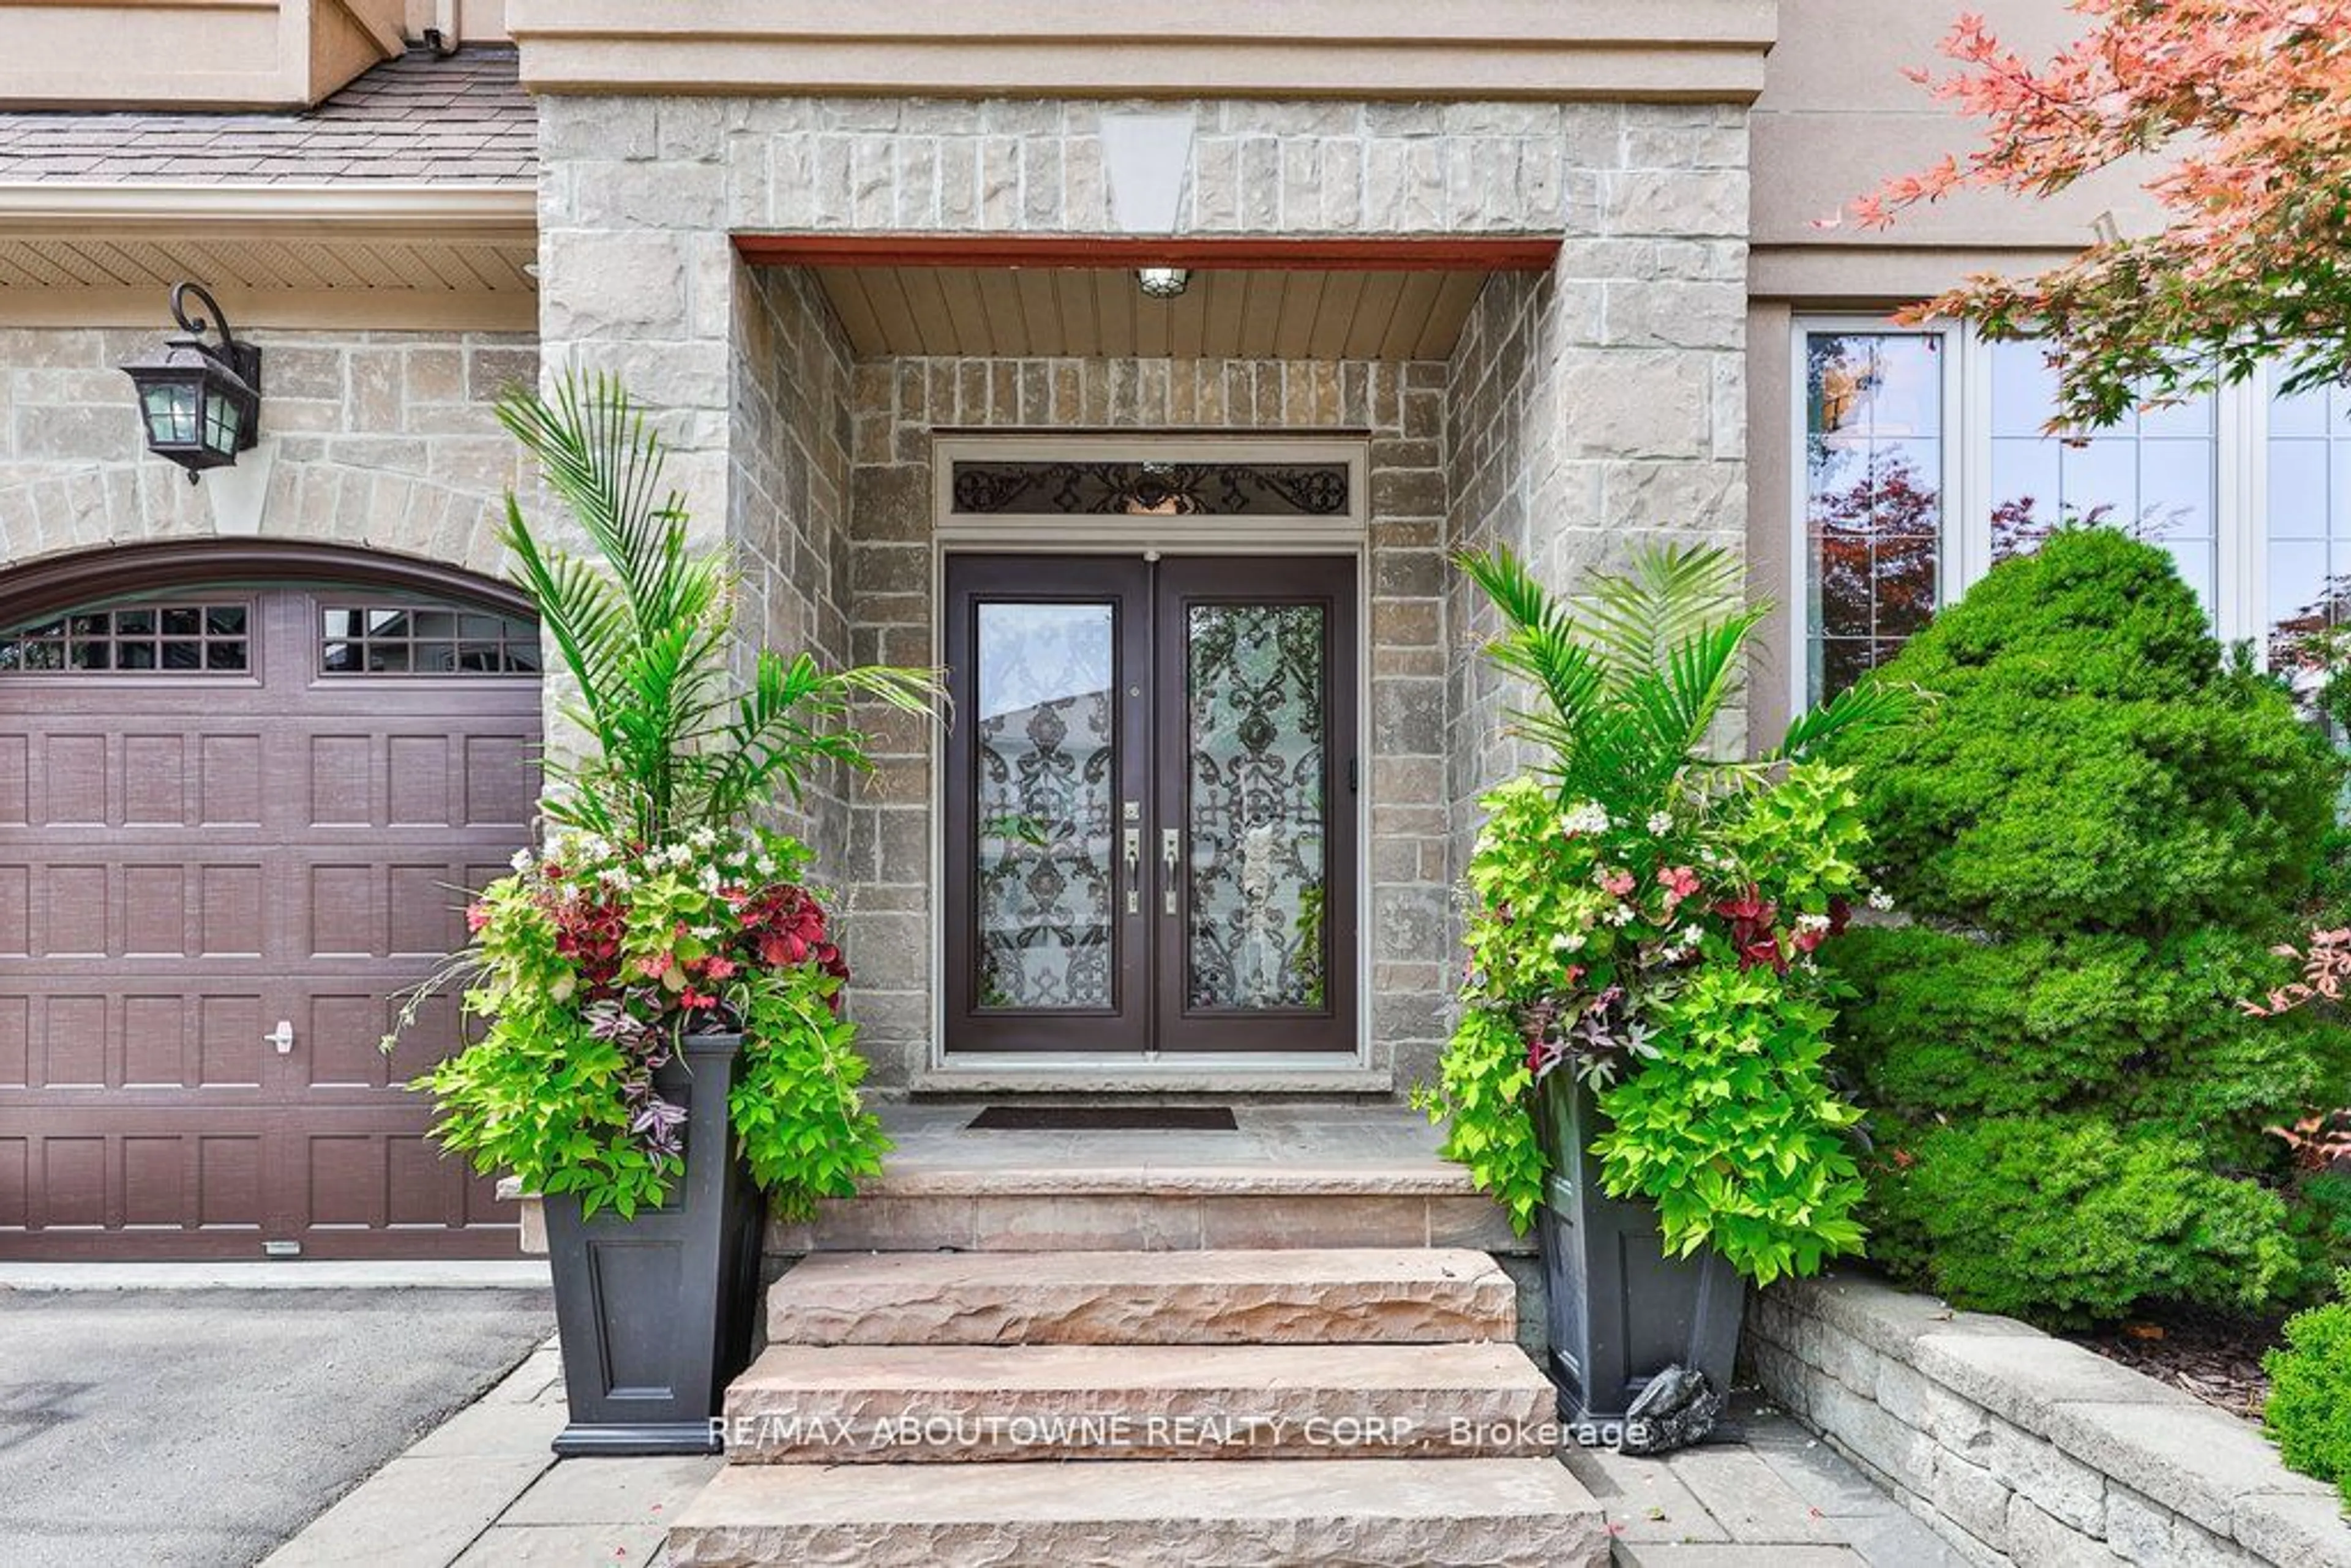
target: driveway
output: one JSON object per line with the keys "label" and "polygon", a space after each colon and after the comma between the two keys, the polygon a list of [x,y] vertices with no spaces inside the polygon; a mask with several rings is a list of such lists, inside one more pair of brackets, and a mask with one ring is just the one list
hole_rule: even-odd
{"label": "driveway", "polygon": [[240,1568],[254,1563],[456,1407],[470,1402],[553,1333],[551,1301],[546,1290],[253,1290],[0,1291],[0,1561],[14,1568],[130,1563],[157,1568]]}

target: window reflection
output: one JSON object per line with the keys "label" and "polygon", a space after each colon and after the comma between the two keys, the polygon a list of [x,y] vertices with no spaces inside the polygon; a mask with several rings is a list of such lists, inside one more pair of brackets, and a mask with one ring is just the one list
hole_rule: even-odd
{"label": "window reflection", "polygon": [[1944,483],[1941,339],[1923,332],[1808,333],[1805,465],[1811,700],[1818,702],[1889,657],[1931,616],[1938,590]]}
{"label": "window reflection", "polygon": [[2130,412],[2119,423],[2080,437],[2051,437],[2045,428],[2057,409],[2057,375],[2042,345],[2027,341],[1990,343],[1993,561],[2035,549],[2056,528],[2069,524],[2111,527],[2167,549],[2209,611],[2215,605],[2218,570],[2216,395],[2206,392],[2161,408]]}
{"label": "window reflection", "polygon": [[2328,384],[2295,394],[2272,396],[2269,411],[2265,603],[2262,632],[2268,664],[2306,698],[2314,695],[2333,658],[2330,632],[2351,622],[2351,389]]}

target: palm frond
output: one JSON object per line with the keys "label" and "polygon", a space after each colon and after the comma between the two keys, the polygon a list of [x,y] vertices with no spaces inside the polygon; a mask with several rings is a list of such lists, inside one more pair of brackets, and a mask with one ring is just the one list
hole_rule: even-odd
{"label": "palm frond", "polygon": [[1767,761],[1799,760],[1834,737],[1868,734],[1908,724],[1933,704],[1933,695],[1914,685],[1865,678],[1795,716],[1778,746],[1767,754]]}
{"label": "palm frond", "polygon": [[1580,632],[1611,673],[1612,685],[1623,684],[1643,672],[1662,668],[1674,650],[1744,607],[1741,562],[1720,548],[1675,545],[1637,552],[1623,571],[1596,576],[1576,608]]}

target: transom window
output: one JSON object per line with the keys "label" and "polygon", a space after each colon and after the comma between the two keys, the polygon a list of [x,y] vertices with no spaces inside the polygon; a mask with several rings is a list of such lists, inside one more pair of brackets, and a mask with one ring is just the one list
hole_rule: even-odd
{"label": "transom window", "polygon": [[955,514],[999,517],[1006,514],[1343,517],[1351,512],[1352,476],[1348,463],[1258,463],[1143,460],[1123,461],[1053,460],[1020,461],[956,460],[952,465],[951,498]]}
{"label": "transom window", "polygon": [[250,607],[247,603],[154,601],[67,612],[0,635],[0,674],[241,674],[250,670]]}
{"label": "transom window", "polygon": [[371,675],[450,677],[537,674],[541,669],[538,626],[528,619],[446,605],[345,601],[328,604],[321,609],[319,668],[326,676]]}

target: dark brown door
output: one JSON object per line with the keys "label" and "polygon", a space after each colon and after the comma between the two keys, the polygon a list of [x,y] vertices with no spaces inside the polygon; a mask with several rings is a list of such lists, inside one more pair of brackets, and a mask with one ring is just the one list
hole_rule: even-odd
{"label": "dark brown door", "polygon": [[375,593],[278,588],[193,591],[72,612],[0,634],[0,1257],[151,1259],[259,1256],[294,1245],[307,1257],[513,1256],[513,1217],[493,1186],[427,1143],[428,1106],[400,1086],[455,1044],[454,1003],[444,998],[390,1058],[379,1050],[399,993],[464,941],[463,891],[491,880],[527,837],[538,787],[538,690],[535,626],[491,611]]}
{"label": "dark brown door", "polygon": [[1353,561],[1340,558],[1138,558],[1038,556],[950,558],[946,644],[956,704],[946,786],[946,1041],[949,1051],[1052,1051],[1106,1055],[1258,1051],[1352,1052],[1356,1038],[1356,664]]}

